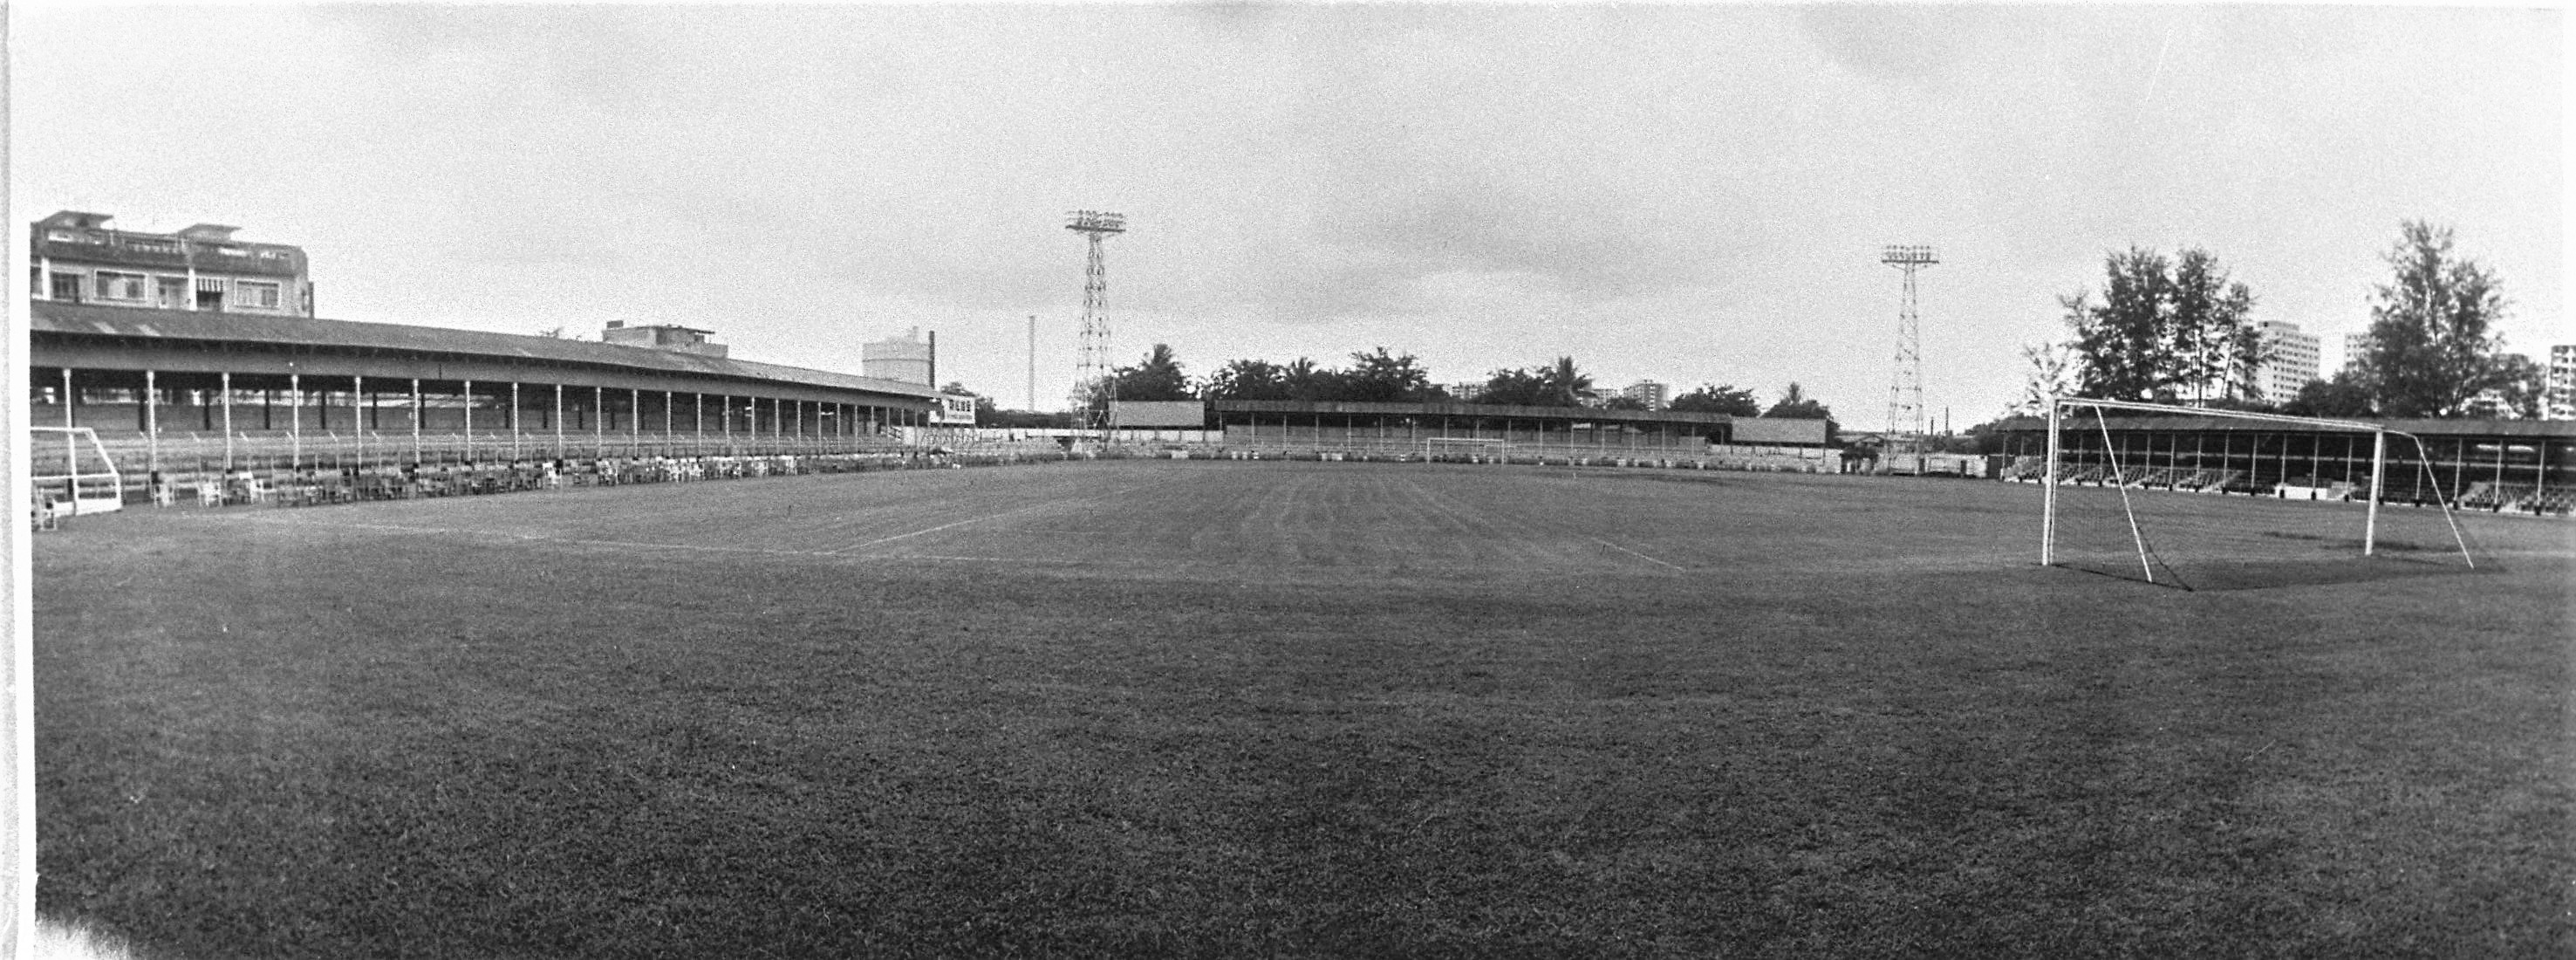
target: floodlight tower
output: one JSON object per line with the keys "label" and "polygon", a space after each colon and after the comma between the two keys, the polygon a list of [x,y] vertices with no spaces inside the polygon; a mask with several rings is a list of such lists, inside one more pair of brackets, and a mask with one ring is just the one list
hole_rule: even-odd
{"label": "floodlight tower", "polygon": [[1887,428],[1879,469],[1888,473],[1903,455],[1916,473],[1921,473],[1925,427],[1920,364],[1920,344],[1916,276],[1920,269],[1939,263],[1935,250],[1929,245],[1891,245],[1883,248],[1881,261],[1903,272],[1903,289]]}
{"label": "floodlight tower", "polygon": [[1079,346],[1079,364],[1074,405],[1078,413],[1080,428],[1107,431],[1110,427],[1110,401],[1114,400],[1114,380],[1110,355],[1110,330],[1104,313],[1105,275],[1102,240],[1107,236],[1125,232],[1122,214],[1081,209],[1068,214],[1067,229],[1086,235],[1088,245],[1085,291]]}

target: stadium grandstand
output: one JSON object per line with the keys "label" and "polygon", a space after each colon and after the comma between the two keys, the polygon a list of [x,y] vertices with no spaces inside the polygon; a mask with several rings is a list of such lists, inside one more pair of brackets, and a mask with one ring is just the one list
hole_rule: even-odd
{"label": "stadium grandstand", "polygon": [[[2122,485],[2133,488],[2313,499],[2367,499],[2371,480],[2373,441],[2369,434],[2218,417],[2151,415],[2075,419],[2063,433],[2073,471],[2061,483]],[[2419,438],[2423,445],[2392,435],[2382,478],[2387,502],[2429,504],[2441,499],[2466,509],[2516,513],[2565,514],[2576,510],[2576,421],[2399,419],[2382,421],[2385,428]],[[2044,471],[2048,433],[2044,419],[2024,416],[1997,424],[2006,462],[2000,474],[2007,481],[2037,482]]]}
{"label": "stadium grandstand", "polygon": [[1449,402],[1397,403],[1221,400],[1209,405],[1224,450],[1244,456],[1309,454],[1335,459],[1418,459],[1471,462],[1647,465],[1840,473],[1839,451],[1830,448],[1831,422],[1822,419],[1738,418],[1723,414],[1670,411],[1500,405]]}
{"label": "stadium grandstand", "polygon": [[576,482],[604,483],[866,466],[918,454],[937,434],[937,393],[928,386],[726,358],[715,352],[285,315],[112,306],[39,299],[31,303],[29,420],[33,426],[93,432],[121,478],[123,499],[190,497],[208,503],[288,497],[339,498],[496,490]]}

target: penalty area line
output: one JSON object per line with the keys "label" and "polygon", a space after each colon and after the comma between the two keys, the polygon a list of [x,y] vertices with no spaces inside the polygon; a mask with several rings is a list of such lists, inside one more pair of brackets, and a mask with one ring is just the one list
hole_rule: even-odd
{"label": "penalty area line", "polygon": [[1166,479],[1159,483],[1133,485],[1097,495],[1065,501],[1045,502],[880,538],[851,545],[825,552],[834,555],[840,555],[887,543],[1038,510],[1096,502],[1138,490],[1167,485],[1173,481]]}
{"label": "penalty area line", "polygon": [[1660,559],[1620,545],[1600,537],[1595,536],[1590,538],[1600,544],[1607,547],[1673,570],[1687,572],[1688,568]]}

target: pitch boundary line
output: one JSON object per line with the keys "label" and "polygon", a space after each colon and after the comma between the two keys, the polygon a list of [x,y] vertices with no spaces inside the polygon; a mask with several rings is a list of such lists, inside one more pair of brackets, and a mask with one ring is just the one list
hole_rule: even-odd
{"label": "pitch boundary line", "polygon": [[915,561],[1007,563],[1027,563],[1047,565],[1080,565],[1091,561],[1050,558],[974,556],[923,554],[855,554],[832,550],[804,550],[654,542],[512,533],[492,530],[375,523],[358,523],[285,519],[261,517],[254,521],[312,528],[359,529],[413,534],[487,538],[532,543],[763,555],[816,557],[866,562]]}

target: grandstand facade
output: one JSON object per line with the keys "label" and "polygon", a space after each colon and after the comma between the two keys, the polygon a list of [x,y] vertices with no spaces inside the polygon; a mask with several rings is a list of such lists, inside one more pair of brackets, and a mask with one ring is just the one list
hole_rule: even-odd
{"label": "grandstand facade", "polygon": [[31,424],[95,429],[121,470],[137,476],[248,469],[325,469],[442,462],[718,454],[831,453],[892,447],[894,429],[929,425],[936,393],[927,386],[731,359],[700,352],[507,334],[312,318],[138,308],[37,300],[30,305]]}
{"label": "grandstand facade", "polygon": [[1715,413],[1477,404],[1456,402],[1394,403],[1220,400],[1209,404],[1226,449],[1246,451],[1324,451],[1368,457],[1454,454],[1472,459],[1496,457],[1525,461],[1623,459],[1704,462],[1714,459],[1736,467],[1735,460],[1751,458],[1793,469],[1839,471],[1839,458],[1827,448],[1831,425],[1825,420],[1736,417]]}
{"label": "grandstand facade", "polygon": [[[2169,416],[2112,417],[2072,422],[2063,437],[2077,470],[2061,482],[2122,484],[2132,487],[2270,496],[2313,496],[2323,490],[2357,498],[2368,496],[2374,443],[2371,434],[2219,417]],[[2423,446],[2391,434],[2382,479],[2387,501],[2426,504],[2441,500],[2471,509],[2561,514],[2576,510],[2576,420],[2382,420],[2387,429],[2419,437]],[[2048,436],[2046,420],[2029,416],[2000,422],[2006,480],[2036,480],[2044,470]]]}

